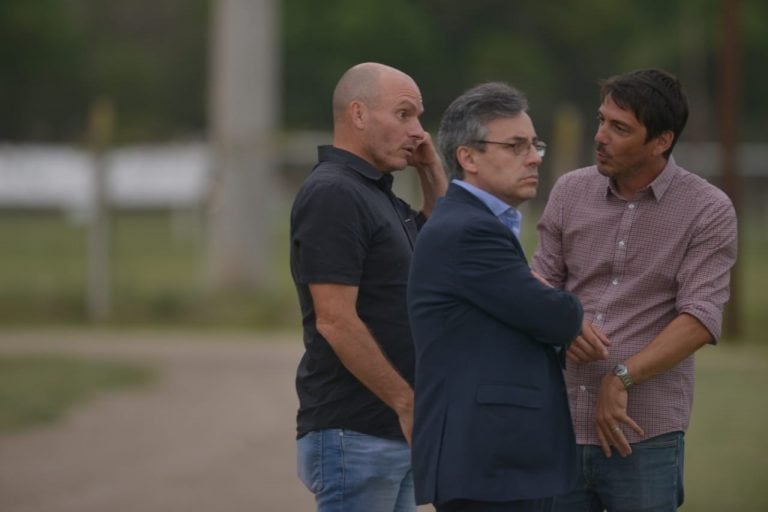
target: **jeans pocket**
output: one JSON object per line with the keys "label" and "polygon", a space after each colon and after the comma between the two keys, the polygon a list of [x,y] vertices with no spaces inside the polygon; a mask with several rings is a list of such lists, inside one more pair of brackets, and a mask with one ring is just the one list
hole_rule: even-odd
{"label": "jeans pocket", "polygon": [[657,436],[634,444],[632,449],[639,450],[644,450],[667,449],[679,450],[682,443],[683,433],[678,431],[675,431]]}
{"label": "jeans pocket", "polygon": [[310,432],[297,440],[297,462],[298,476],[307,488],[312,493],[320,492],[323,488],[322,459],[323,450],[322,447],[322,432]]}

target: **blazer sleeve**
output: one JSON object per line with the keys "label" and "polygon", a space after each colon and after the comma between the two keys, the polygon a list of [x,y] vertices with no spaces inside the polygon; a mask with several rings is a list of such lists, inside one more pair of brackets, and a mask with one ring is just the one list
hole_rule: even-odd
{"label": "blazer sleeve", "polygon": [[580,332],[583,313],[582,307],[576,296],[566,291],[544,285],[532,275],[531,270],[507,229],[490,216],[487,220],[469,222],[464,225],[457,251],[456,280],[463,296],[476,307],[497,320],[527,334],[540,343],[567,346]]}

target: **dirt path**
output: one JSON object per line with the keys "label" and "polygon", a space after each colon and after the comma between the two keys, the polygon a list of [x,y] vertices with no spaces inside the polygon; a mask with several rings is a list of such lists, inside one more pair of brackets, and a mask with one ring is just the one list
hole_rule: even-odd
{"label": "dirt path", "polygon": [[52,332],[0,332],[0,352],[74,353],[89,357],[113,359],[120,358],[151,362],[161,370],[158,382],[149,388],[101,395],[74,409],[62,422],[18,434],[0,436],[0,512],[246,512],[289,512],[314,510],[313,500],[295,476],[294,419],[296,404],[292,378],[300,352],[299,336],[271,337],[254,344],[256,334],[194,335],[146,333]]}

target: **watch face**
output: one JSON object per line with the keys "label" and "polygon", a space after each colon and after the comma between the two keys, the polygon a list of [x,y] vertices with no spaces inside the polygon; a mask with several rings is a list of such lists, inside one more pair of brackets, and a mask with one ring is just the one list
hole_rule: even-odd
{"label": "watch face", "polygon": [[614,367],[613,372],[622,382],[627,389],[634,384],[629,374],[628,370],[626,366],[622,364],[618,364]]}

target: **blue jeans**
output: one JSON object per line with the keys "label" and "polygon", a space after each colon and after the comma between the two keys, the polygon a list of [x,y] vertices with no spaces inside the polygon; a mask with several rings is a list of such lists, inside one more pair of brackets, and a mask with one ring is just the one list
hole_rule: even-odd
{"label": "blue jeans", "polygon": [[684,433],[673,432],[630,445],[633,453],[624,459],[614,451],[609,459],[605,457],[599,445],[578,445],[580,471],[576,488],[568,494],[556,497],[554,501],[553,512],[641,512],[674,512],[683,502],[683,483]]}
{"label": "blue jeans", "polygon": [[406,441],[381,438],[341,429],[329,429],[307,433],[297,441],[297,461],[299,478],[315,496],[318,512],[416,512],[413,478],[410,465],[410,450]]}

